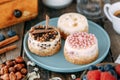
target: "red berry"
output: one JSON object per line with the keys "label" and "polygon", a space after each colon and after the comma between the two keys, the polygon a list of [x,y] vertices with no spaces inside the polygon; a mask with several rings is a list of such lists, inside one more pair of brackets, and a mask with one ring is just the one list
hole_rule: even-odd
{"label": "red berry", "polygon": [[101,75],[101,79],[99,80],[117,80],[113,75],[108,72],[102,72]]}
{"label": "red berry", "polygon": [[120,65],[119,63],[116,67],[115,65],[115,70],[120,77]]}
{"label": "red berry", "polygon": [[100,80],[101,71],[97,70],[90,70],[92,71],[88,71],[87,75],[87,79],[90,80]]}
{"label": "red berry", "polygon": [[74,79],[77,80],[82,80],[80,78],[76,78],[78,79]]}

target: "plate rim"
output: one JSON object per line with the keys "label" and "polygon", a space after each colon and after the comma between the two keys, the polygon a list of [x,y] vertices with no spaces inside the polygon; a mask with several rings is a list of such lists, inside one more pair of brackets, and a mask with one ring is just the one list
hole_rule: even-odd
{"label": "plate rim", "polygon": [[[90,66],[91,65],[98,64],[99,63],[108,55],[110,47],[110,39],[107,32],[99,25],[89,20],[88,19],[88,23],[92,24],[96,26],[104,32],[107,38],[108,42],[108,47],[106,51],[105,52],[106,54],[98,59],[99,60],[96,60],[93,62],[86,65],[85,66],[85,67],[82,66],[84,69],[79,68],[81,67],[67,68],[68,69],[65,68],[63,69],[50,66],[44,64],[39,62],[36,60],[31,56],[30,57],[31,51],[29,54],[29,52],[26,48],[27,44],[26,46],[27,42],[26,44],[26,40],[28,37],[28,32],[26,33],[24,39],[23,44],[24,42],[23,46],[26,54],[29,58],[29,59],[33,61],[39,66],[45,69],[56,72],[67,73],[81,71],[86,69],[84,68],[86,68]],[[41,23],[45,21],[46,20],[42,21],[38,23],[35,25],[34,26],[40,25]],[[58,19],[58,17],[54,18],[49,19],[51,20]],[[58,69],[59,69],[59,70],[58,71]]]}

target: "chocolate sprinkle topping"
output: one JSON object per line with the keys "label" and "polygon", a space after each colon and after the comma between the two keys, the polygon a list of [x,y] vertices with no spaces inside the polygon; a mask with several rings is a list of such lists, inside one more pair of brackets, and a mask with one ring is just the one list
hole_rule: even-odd
{"label": "chocolate sprinkle topping", "polygon": [[29,32],[33,35],[31,36],[34,36],[34,39],[39,41],[42,42],[47,41],[51,41],[52,38],[52,40],[55,39],[58,34],[58,33],[54,28],[50,27],[49,26],[46,30],[45,27],[46,26],[35,26],[34,28],[33,26]]}

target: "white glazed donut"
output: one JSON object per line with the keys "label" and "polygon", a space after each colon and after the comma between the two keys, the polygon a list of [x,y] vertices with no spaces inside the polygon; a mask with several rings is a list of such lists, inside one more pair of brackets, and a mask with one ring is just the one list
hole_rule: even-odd
{"label": "white glazed donut", "polygon": [[77,32],[88,32],[88,23],[86,17],[78,13],[66,13],[61,16],[60,17],[58,20],[58,27],[60,31],[61,35],[65,40],[67,36],[72,33]]}

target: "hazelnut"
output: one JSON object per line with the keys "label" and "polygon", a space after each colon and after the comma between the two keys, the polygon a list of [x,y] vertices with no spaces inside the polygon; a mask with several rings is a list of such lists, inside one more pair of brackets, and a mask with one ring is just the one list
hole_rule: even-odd
{"label": "hazelnut", "polygon": [[3,75],[3,73],[1,69],[0,71],[0,75]]}
{"label": "hazelnut", "polygon": [[16,72],[15,74],[17,78],[17,80],[21,80],[23,76],[22,75],[20,72]]}
{"label": "hazelnut", "polygon": [[18,64],[16,62],[16,61],[13,60],[14,65]]}
{"label": "hazelnut", "polygon": [[1,64],[0,67],[0,75],[4,74],[3,68],[5,65],[6,64]]}
{"label": "hazelnut", "polygon": [[1,68],[1,74],[9,73],[8,72],[8,66],[5,66]]}
{"label": "hazelnut", "polygon": [[3,75],[4,73],[4,71],[2,67],[0,70],[0,75]]}
{"label": "hazelnut", "polygon": [[6,60],[6,65],[10,67],[14,65],[13,61],[9,60],[7,62]]}
{"label": "hazelnut", "polygon": [[23,78],[27,76],[26,75],[22,75]]}
{"label": "hazelnut", "polygon": [[15,73],[11,72],[9,75],[10,80],[16,80],[17,77],[16,77]]}
{"label": "hazelnut", "polygon": [[1,78],[3,80],[10,80],[9,75],[7,72],[6,74],[2,75]]}
{"label": "hazelnut", "polygon": [[1,68],[5,66],[5,64],[1,64],[0,66]]}
{"label": "hazelnut", "polygon": [[17,63],[21,63],[25,61],[24,60],[21,56],[17,56],[19,57],[15,58],[15,60]]}
{"label": "hazelnut", "polygon": [[9,72],[16,72],[16,71],[14,67],[10,67],[9,70]]}
{"label": "hazelnut", "polygon": [[25,66],[25,64],[21,64],[22,68],[26,67]]}
{"label": "hazelnut", "polygon": [[18,71],[21,70],[23,67],[23,65],[21,64],[17,64],[13,67]]}
{"label": "hazelnut", "polygon": [[27,73],[27,69],[26,68],[22,68],[21,71],[22,74],[26,75]]}

